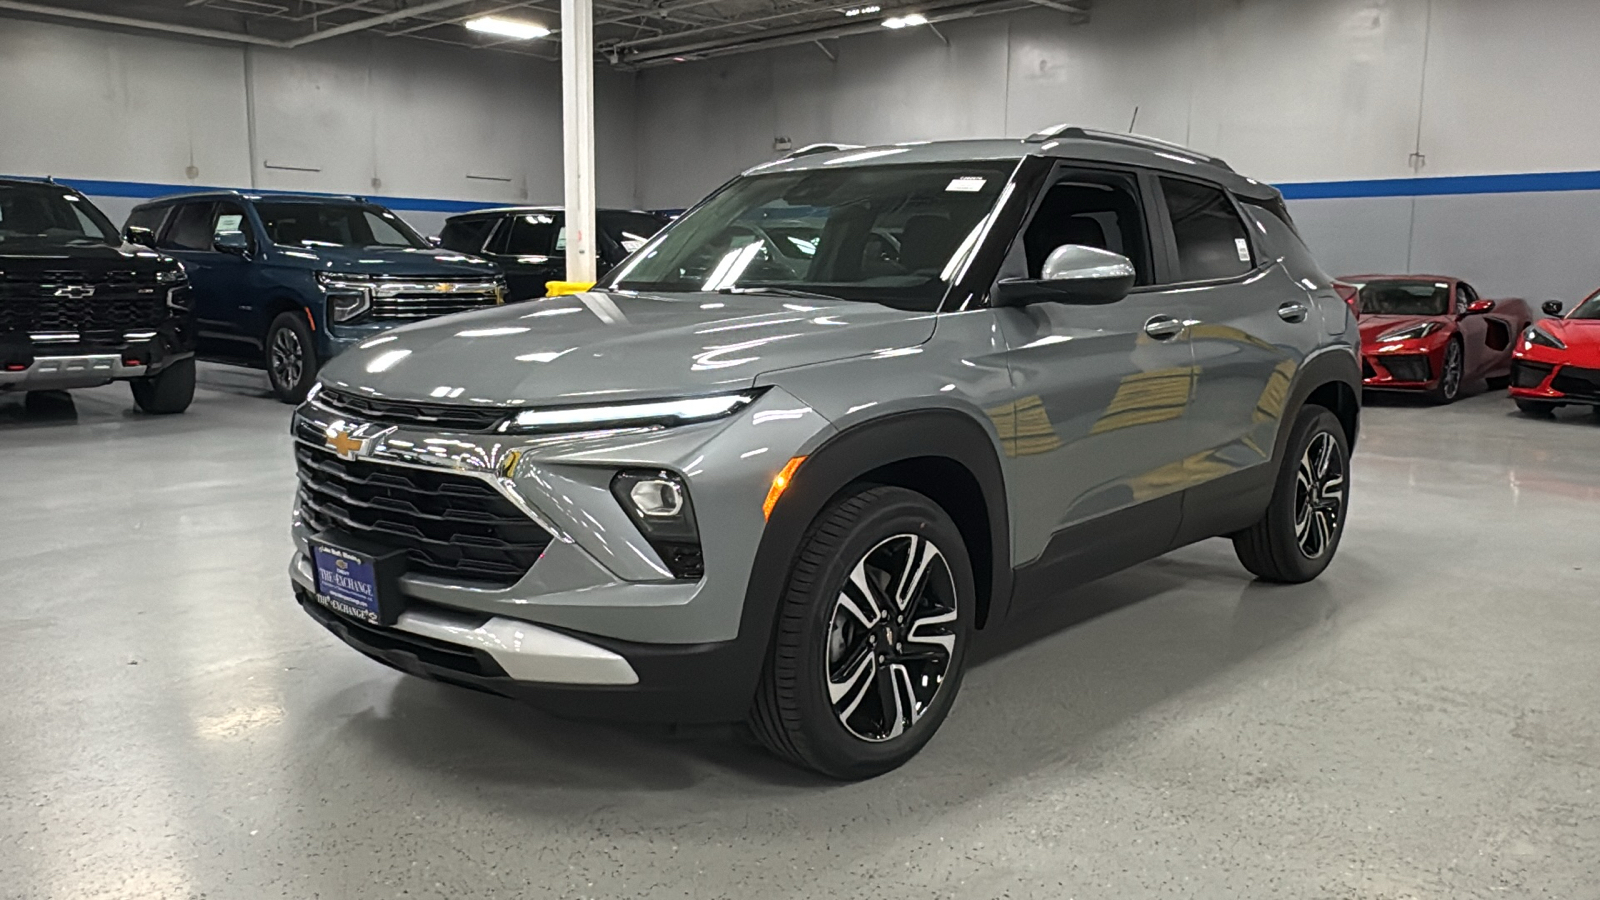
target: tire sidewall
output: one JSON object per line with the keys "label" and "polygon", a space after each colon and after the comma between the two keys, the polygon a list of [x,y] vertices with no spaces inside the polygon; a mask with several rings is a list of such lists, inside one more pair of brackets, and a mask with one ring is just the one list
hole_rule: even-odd
{"label": "tire sidewall", "polygon": [[[308,327],[298,312],[285,312],[274,319],[266,335],[264,360],[270,384],[277,398],[287,403],[299,403],[304,399],[316,377],[318,368],[317,357],[313,338]],[[302,356],[301,376],[297,384],[289,385],[280,383],[272,367],[273,346],[280,330],[288,330],[294,333],[301,346]]]}
{"label": "tire sidewall", "polygon": [[[1459,398],[1466,379],[1466,363],[1464,345],[1459,337],[1452,337],[1450,341],[1446,346],[1445,354],[1442,360],[1440,382],[1433,393],[1435,401],[1445,404],[1452,403]],[[1456,381],[1454,392],[1447,392],[1447,382],[1444,374],[1448,367],[1449,356],[1451,352],[1456,353],[1460,369],[1460,373]]]}
{"label": "tire sidewall", "polygon": [[[817,573],[806,593],[806,618],[800,632],[799,652],[795,668],[797,697],[806,743],[824,770],[845,777],[861,777],[892,769],[914,756],[932,737],[948,713],[960,688],[973,633],[976,593],[970,558],[958,528],[945,512],[925,496],[904,489],[890,488],[862,514],[848,534],[829,550],[829,560]],[[827,641],[834,601],[857,563],[883,540],[897,534],[916,534],[929,540],[943,553],[957,590],[957,643],[943,684],[930,707],[914,725],[899,737],[883,742],[866,742],[850,733],[838,719],[825,691]],[[802,552],[820,538],[812,532],[803,544]],[[818,522],[827,520],[830,510],[819,516]]]}
{"label": "tire sidewall", "polygon": [[[1307,406],[1299,413],[1279,471],[1269,514],[1271,527],[1274,533],[1274,555],[1281,571],[1292,576],[1290,581],[1301,582],[1312,580],[1324,571],[1336,555],[1348,522],[1350,501],[1351,467],[1349,442],[1342,425],[1333,413],[1321,407]],[[1344,497],[1339,520],[1327,551],[1315,559],[1307,558],[1300,550],[1295,533],[1295,500],[1297,471],[1302,458],[1315,436],[1322,433],[1330,433],[1339,449],[1345,470]]]}
{"label": "tire sidewall", "polygon": [[172,363],[165,369],[155,375],[135,380],[131,384],[136,403],[145,413],[160,415],[181,413],[187,409],[193,399],[196,381],[196,367],[194,358],[190,357]]}

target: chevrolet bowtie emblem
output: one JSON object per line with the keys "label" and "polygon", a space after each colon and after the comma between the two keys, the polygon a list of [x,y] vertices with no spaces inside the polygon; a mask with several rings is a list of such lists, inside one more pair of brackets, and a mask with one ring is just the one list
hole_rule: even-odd
{"label": "chevrolet bowtie emblem", "polygon": [[450,283],[437,283],[434,287],[434,291],[441,293],[449,293],[454,291],[454,284]]}
{"label": "chevrolet bowtie emblem", "polygon": [[325,443],[336,455],[344,459],[353,460],[366,446],[367,440],[354,437],[342,430],[330,429],[325,436]]}
{"label": "chevrolet bowtie emblem", "polygon": [[96,289],[92,286],[71,285],[62,287],[54,291],[54,296],[75,299],[83,299],[94,295]]}

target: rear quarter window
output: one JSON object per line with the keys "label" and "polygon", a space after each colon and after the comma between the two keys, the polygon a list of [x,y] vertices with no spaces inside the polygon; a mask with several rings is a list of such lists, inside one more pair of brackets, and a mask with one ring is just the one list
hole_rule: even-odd
{"label": "rear quarter window", "polygon": [[1309,282],[1313,289],[1326,289],[1332,286],[1333,279],[1323,270],[1301,238],[1281,198],[1269,201],[1247,198],[1238,198],[1257,233],[1258,242],[1269,256],[1281,258],[1292,277],[1304,284]]}

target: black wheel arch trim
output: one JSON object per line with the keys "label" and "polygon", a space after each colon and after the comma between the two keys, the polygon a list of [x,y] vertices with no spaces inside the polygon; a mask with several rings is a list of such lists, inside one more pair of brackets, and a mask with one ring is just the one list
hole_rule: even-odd
{"label": "black wheel arch trim", "polygon": [[1306,404],[1319,391],[1330,385],[1342,385],[1349,389],[1348,408],[1331,409],[1346,427],[1348,443],[1354,449],[1359,431],[1360,406],[1363,382],[1360,363],[1357,354],[1339,345],[1317,353],[1304,361],[1293,378],[1279,423],[1273,454],[1273,472],[1281,465],[1295,419]]}
{"label": "black wheel arch trim", "polygon": [[[813,520],[851,484],[903,484],[895,467],[923,460],[942,460],[966,470],[981,495],[986,528],[978,537],[988,546],[969,547],[980,592],[979,621],[1000,621],[1011,601],[1012,579],[1009,514],[998,448],[993,436],[971,415],[952,408],[891,413],[835,433],[809,454],[795,472],[767,522],[749,573],[737,640],[740,650],[739,684],[749,684],[751,698],[773,637],[776,614],[797,550]],[[972,511],[948,510],[971,544]]]}

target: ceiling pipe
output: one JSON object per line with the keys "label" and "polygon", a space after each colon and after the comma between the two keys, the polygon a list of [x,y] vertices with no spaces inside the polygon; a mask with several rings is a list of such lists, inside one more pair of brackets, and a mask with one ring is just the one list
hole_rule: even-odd
{"label": "ceiling pipe", "polygon": [[[622,65],[632,68],[646,68],[679,62],[678,57],[711,58],[859,34],[878,33],[883,30],[880,20],[819,28],[802,26],[779,34],[753,35],[744,40],[739,37],[657,49],[623,58]],[[930,23],[934,23],[1018,11],[1032,7],[1031,0],[995,0],[928,11],[924,13]]]}
{"label": "ceiling pipe", "polygon": [[[615,45],[625,50],[633,47],[750,25],[755,25],[802,15],[829,12],[840,12],[861,6],[861,0],[849,0],[838,4],[818,6],[800,7],[746,19],[734,19],[680,31],[623,41]],[[876,24],[879,20],[875,15],[870,21]]]}
{"label": "ceiling pipe", "polygon": [[332,38],[365,30],[381,25],[464,4],[470,0],[436,0],[413,7],[359,20],[292,39],[277,39],[242,33],[147,20],[117,15],[47,6],[22,0],[0,0],[0,10],[10,10],[53,18],[61,18],[129,28],[283,49],[293,49]]}

